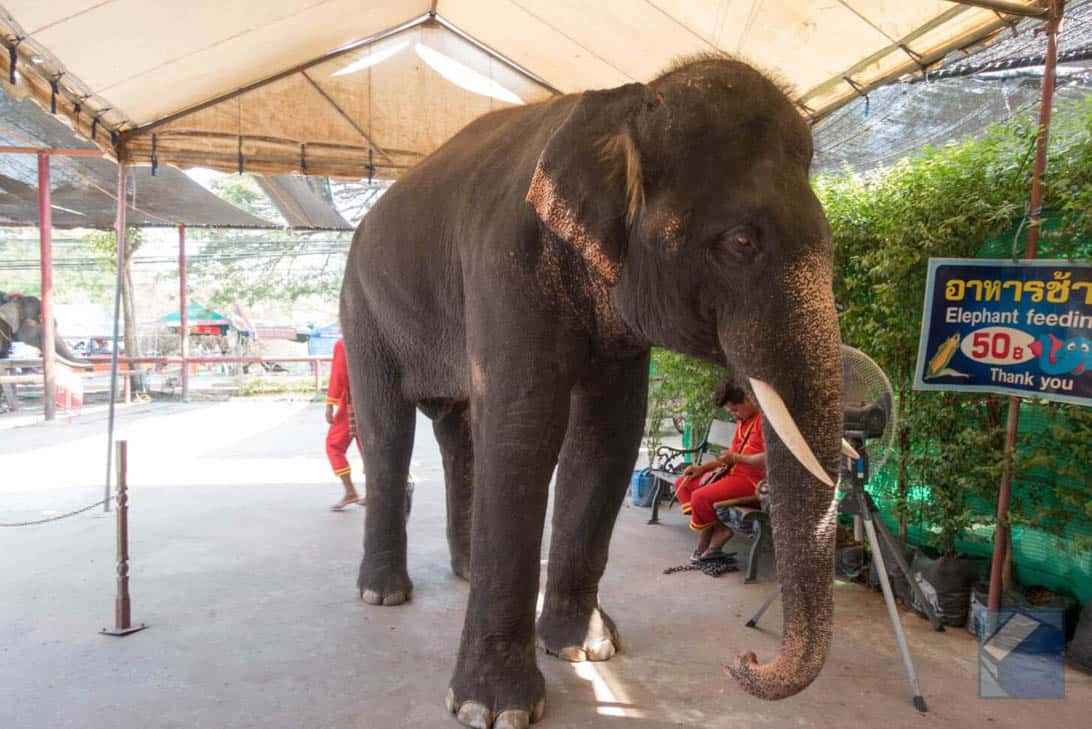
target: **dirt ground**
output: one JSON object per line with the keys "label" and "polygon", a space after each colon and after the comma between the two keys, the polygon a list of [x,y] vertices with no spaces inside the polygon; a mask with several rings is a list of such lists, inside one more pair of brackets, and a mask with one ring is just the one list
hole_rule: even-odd
{"label": "dirt ground", "polygon": [[[410,525],[410,570],[416,589],[410,604],[387,609],[361,603],[354,585],[361,547],[362,511],[329,512],[339,490],[324,459],[322,404],[291,400],[256,399],[219,403],[140,406],[124,410],[117,434],[130,442],[132,618],[151,627],[124,639],[97,633],[113,621],[115,574],[114,518],[98,509],[44,526],[0,529],[0,725],[3,729],[259,727],[266,729],[455,727],[443,704],[465,610],[468,585],[450,575],[445,538],[441,463],[429,423],[420,419],[413,462],[416,496]],[[662,574],[689,554],[692,537],[677,509],[665,513],[661,526],[646,526],[648,510],[625,507],[620,516],[601,599],[622,629],[623,651],[607,663],[568,664],[540,654],[548,692],[543,729],[634,727],[881,727],[892,729],[967,725],[1003,728],[1087,726],[1092,700],[1092,677],[1067,668],[1067,698],[1055,701],[981,700],[977,697],[977,644],[963,629],[934,633],[926,622],[907,612],[901,613],[929,712],[914,711],[881,598],[858,585],[837,584],[835,645],[823,673],[808,691],[773,704],[744,695],[722,672],[720,665],[748,648],[768,659],[779,645],[780,615],[774,608],[757,631],[743,626],[774,583],[743,584],[738,572],[714,578],[693,572]],[[69,422],[4,429],[0,457],[0,522],[15,522],[62,513],[102,498],[106,445],[104,416],[92,415]]]}

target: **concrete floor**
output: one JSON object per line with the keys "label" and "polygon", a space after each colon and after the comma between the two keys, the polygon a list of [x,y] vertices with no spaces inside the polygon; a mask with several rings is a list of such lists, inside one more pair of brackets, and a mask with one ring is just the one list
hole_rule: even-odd
{"label": "concrete floor", "polygon": [[[419,422],[413,469],[419,482],[410,527],[410,569],[416,588],[412,603],[394,609],[366,606],[353,586],[360,553],[361,512],[331,513],[325,509],[339,494],[324,459],[321,405],[297,401],[247,400],[213,404],[141,406],[124,411],[118,434],[130,440],[131,530],[133,617],[152,627],[126,638],[103,637],[96,631],[112,622],[114,591],[114,521],[96,511],[44,526],[0,531],[0,729],[260,727],[264,729],[455,727],[442,706],[463,619],[468,586],[448,573],[440,461],[427,421]],[[662,569],[682,562],[693,540],[677,510],[665,513],[663,526],[646,527],[647,509],[623,508],[601,596],[623,632],[623,652],[607,663],[573,665],[540,655],[548,693],[543,729],[589,727],[942,727],[969,725],[1003,728],[1087,726],[1092,700],[1092,677],[1068,669],[1064,701],[984,701],[977,698],[975,642],[963,629],[934,634],[926,622],[907,612],[902,617],[930,711],[923,716],[912,709],[881,598],[855,585],[837,586],[835,647],[820,678],[800,696],[774,704],[748,697],[723,676],[719,665],[746,648],[768,658],[778,647],[779,613],[772,610],[759,632],[743,627],[772,584],[743,585],[739,573],[713,579],[696,572],[662,575]],[[37,425],[4,431],[0,521],[11,522],[75,508],[100,498],[105,461],[105,420],[96,414],[65,425]]]}

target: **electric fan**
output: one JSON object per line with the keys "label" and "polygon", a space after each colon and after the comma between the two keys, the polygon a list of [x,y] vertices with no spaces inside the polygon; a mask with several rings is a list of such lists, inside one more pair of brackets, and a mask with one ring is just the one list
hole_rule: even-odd
{"label": "electric fan", "polygon": [[851,443],[867,441],[871,457],[871,467],[874,472],[881,470],[891,451],[897,427],[897,413],[892,387],[885,373],[869,356],[857,349],[842,344],[844,435]]}

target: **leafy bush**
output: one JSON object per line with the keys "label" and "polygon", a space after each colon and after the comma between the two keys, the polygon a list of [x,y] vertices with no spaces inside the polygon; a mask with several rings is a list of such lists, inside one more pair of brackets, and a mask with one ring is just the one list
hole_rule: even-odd
{"label": "leafy bush", "polygon": [[[916,392],[912,386],[929,257],[974,257],[986,240],[1012,228],[1025,216],[1037,124],[1027,116],[987,130],[981,137],[926,150],[887,169],[866,176],[845,172],[816,179],[813,184],[825,207],[836,241],[835,288],[844,342],[871,355],[890,377],[901,413],[894,450],[889,461],[891,492],[882,495],[891,499],[903,533],[911,513],[933,525],[933,544],[951,555],[957,539],[971,523],[987,523],[994,517],[980,505],[994,501],[1004,455],[1005,398],[975,394]],[[1075,550],[1085,544],[1067,528],[1071,521],[1092,515],[1088,484],[1092,452],[1087,410],[1053,403],[1032,404],[1033,415],[1055,424],[1046,431],[1021,430],[1016,478],[1036,478],[1048,493],[1038,492],[1040,499],[1014,501],[1011,521],[1045,528]],[[1044,205],[1061,213],[1053,230],[1043,232],[1040,251],[1052,257],[1088,257],[1092,222],[1092,99],[1060,109],[1052,137]],[[1014,253],[1022,255],[1022,243],[1017,239]],[[910,494],[924,494],[918,504]],[[1002,255],[1014,254],[1012,245]]]}
{"label": "leafy bush", "polygon": [[652,354],[653,377],[650,382],[648,416],[645,443],[651,459],[660,441],[658,437],[660,426],[666,417],[684,415],[693,433],[704,433],[717,410],[713,400],[713,394],[718,384],[730,374],[724,368],[667,350],[656,348]]}

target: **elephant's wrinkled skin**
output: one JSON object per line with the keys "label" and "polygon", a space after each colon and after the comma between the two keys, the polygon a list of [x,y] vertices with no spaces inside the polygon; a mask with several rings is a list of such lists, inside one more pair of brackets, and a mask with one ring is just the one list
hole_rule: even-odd
{"label": "elephant's wrinkled skin", "polygon": [[399,604],[411,595],[402,507],[413,438],[415,405],[431,416],[442,448],[449,494],[448,533],[454,570],[471,580],[469,604],[448,703],[464,725],[518,727],[541,716],[545,688],[535,660],[535,615],[542,530],[551,473],[558,466],[547,584],[536,635],[546,651],[573,660],[610,658],[618,647],[616,629],[597,601],[613,524],[636,458],[645,408],[650,345],[654,344],[730,365],[740,377],[761,379],[779,392],[819,463],[810,473],[786,447],[787,431],[768,429],[768,469],[785,626],[781,655],[764,665],[745,655],[729,670],[749,692],[768,698],[786,697],[808,686],[823,665],[832,635],[833,489],[826,474],[837,469],[841,420],[839,336],[832,294],[832,246],[825,217],[807,181],[812,145],[809,128],[777,86],[744,64],[721,57],[685,61],[651,83],[561,97],[541,104],[496,112],[478,119],[393,185],[360,225],[353,242],[342,292],[341,312],[365,459],[368,505],[359,588],[369,604]]}

